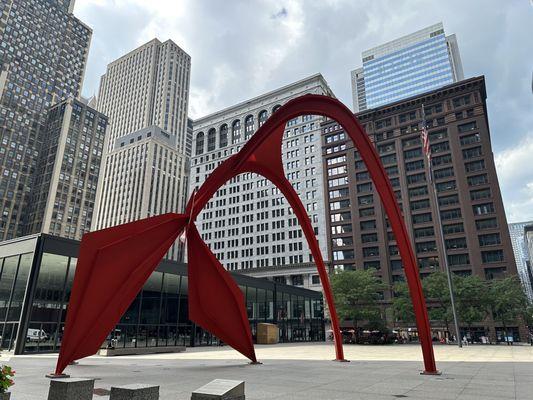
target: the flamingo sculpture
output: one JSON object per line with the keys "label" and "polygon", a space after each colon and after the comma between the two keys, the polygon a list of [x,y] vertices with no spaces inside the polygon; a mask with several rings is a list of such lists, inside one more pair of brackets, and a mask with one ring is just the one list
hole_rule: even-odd
{"label": "the flamingo sculpture", "polygon": [[349,109],[336,99],[319,95],[305,95],[290,101],[280,108],[264,123],[239,152],[220,164],[190,199],[185,214],[169,213],[85,234],[82,239],[61,348],[56,367],[56,374],[61,374],[70,362],[96,353],[108,334],[118,322],[171,245],[185,230],[187,239],[188,271],[189,318],[253,361],[257,362],[242,292],[201,238],[194,223],[199,213],[220,187],[236,175],[248,172],[256,173],[270,180],[284,195],[296,214],[316,264],[330,313],[335,343],[336,360],[344,360],[341,335],[329,279],[311,223],[297,194],[284,174],[281,153],[282,140],[286,122],[300,115],[322,115],[336,120],[351,138],[365,163],[387,214],[398,244],[414,308],[423,355],[425,373],[437,373],[431,340],[430,327],[416,260],[394,193],[379,157],[365,132]]}

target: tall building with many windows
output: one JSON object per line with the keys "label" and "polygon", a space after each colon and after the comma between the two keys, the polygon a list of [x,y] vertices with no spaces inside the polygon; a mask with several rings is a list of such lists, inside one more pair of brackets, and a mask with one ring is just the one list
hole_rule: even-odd
{"label": "tall building with many windows", "polygon": [[90,230],[93,217],[98,179],[108,118],[88,105],[88,100],[67,99],[49,109],[44,138],[34,179],[28,223],[28,233],[45,233],[80,240],[83,234]]}
{"label": "tall building with many windows", "polygon": [[[170,40],[162,43],[154,39],[109,64],[100,86],[98,104],[99,111],[106,113],[109,119],[109,133],[106,140],[106,153],[100,176],[97,197],[97,214],[93,222],[93,229],[100,229],[167,212],[183,212],[188,190],[188,167],[191,142],[191,134],[187,116],[191,59],[189,55]],[[176,243],[166,257],[180,261],[183,256],[182,244]]]}
{"label": "tall building with many windows", "polygon": [[[296,218],[287,202],[277,188],[266,179],[255,174],[247,173],[235,177],[220,189],[198,217],[197,225],[203,238],[226,269],[233,270],[259,277],[269,277],[279,282],[320,289],[320,284],[310,252]],[[317,74],[198,119],[194,120],[190,191],[200,186],[214,169],[222,162],[240,150],[243,145],[272,114],[283,104],[294,98],[310,93],[333,96],[322,75]],[[299,195],[310,217],[323,255],[327,259],[328,250],[326,239],[320,137],[320,124],[322,117],[307,115],[289,120],[286,126],[282,149],[282,157],[286,175]]]}
{"label": "tall building with many windows", "polygon": [[70,97],[76,98],[80,95],[92,31],[72,14],[74,0],[2,0],[0,4],[0,241],[25,234],[28,230],[28,213],[34,177],[40,148],[43,146],[48,107]]}
{"label": "tall building with many windows", "polygon": [[[453,273],[466,275],[475,274],[486,280],[517,273],[509,232],[494,163],[487,116],[485,82],[483,77],[476,77],[385,106],[359,113],[357,117],[374,143],[391,182],[405,219],[417,257],[422,277],[444,267],[442,260],[446,256]],[[358,152],[340,126],[334,120],[323,123],[324,177],[327,188],[328,230],[332,248],[331,258],[336,269],[376,268],[386,283],[392,284],[403,279],[403,269],[396,242],[368,172]],[[421,141],[422,108],[424,104],[430,143],[434,180],[438,196],[438,208],[431,194],[432,188],[428,181],[427,167]],[[434,222],[438,218],[442,221],[445,247],[442,249],[440,233]]]}
{"label": "tall building with many windows", "polygon": [[[373,142],[392,185],[406,224],[422,278],[435,271],[444,270],[446,256],[451,272],[460,275],[475,275],[487,280],[516,275],[517,270],[493,157],[487,114],[485,77],[475,77],[391,104],[362,112],[356,115]],[[384,301],[391,301],[393,284],[405,280],[402,262],[395,238],[369,173],[353,143],[335,120],[322,123],[323,136],[324,179],[328,192],[326,196],[328,238],[331,244],[331,257],[334,268],[341,270],[374,268],[389,289],[384,292]],[[438,201],[433,194],[433,186],[428,180],[428,162],[422,147],[421,132],[423,122],[422,105],[426,116],[425,121],[429,137],[433,175]],[[492,320],[490,330],[491,338],[504,329]],[[528,336],[520,324],[510,328],[524,339]],[[477,335],[488,334],[482,324],[470,331]],[[436,222],[438,218],[442,222],[443,238]]]}
{"label": "tall building with many windows", "polygon": [[169,134],[176,137],[176,151],[186,154],[187,119],[191,60],[190,56],[170,39],[162,43],[158,39],[154,39],[112,62],[107,67],[106,73],[102,76],[99,90],[98,105],[98,110],[108,116],[110,120],[108,150],[113,149],[116,139],[143,128],[154,125],[159,127]]}
{"label": "tall building with many windows", "polygon": [[362,67],[356,69],[351,72],[353,104],[356,112],[377,107],[416,95],[464,79],[463,70],[457,43],[455,35],[445,36],[444,29],[442,23],[438,23],[403,37],[362,52]]}
{"label": "tall building with many windows", "polygon": [[529,222],[509,223],[509,230],[519,276],[524,290],[527,295],[529,300],[533,302],[533,267],[529,262],[530,257],[525,235],[525,228],[528,226],[533,226],[533,221],[527,221]]}

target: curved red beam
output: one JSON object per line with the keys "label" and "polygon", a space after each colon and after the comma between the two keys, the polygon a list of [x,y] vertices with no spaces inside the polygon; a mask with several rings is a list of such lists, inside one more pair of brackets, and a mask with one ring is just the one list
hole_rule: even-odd
{"label": "curved red beam", "polygon": [[[167,214],[87,234],[83,237],[66,324],[65,333],[55,373],[61,373],[70,361],[95,353],[109,331],[113,328],[175,239],[188,224],[194,223],[199,212],[226,181],[243,172],[255,172],[271,180],[284,194],[293,208],[301,225],[316,263],[330,312],[335,340],[336,359],[344,359],[339,326],[328,275],[309,219],[297,194],[285,177],[281,157],[281,150],[284,128],[287,121],[302,114],[324,115],[338,121],[352,139],[368,169],[388,216],[399,247],[414,307],[426,373],[436,373],[428,316],[415,257],[391,186],[377,154],[368,137],[350,110],[337,100],[320,95],[308,95],[292,100],[276,111],[238,153],[219,165],[189,201],[186,215]],[[191,319],[221,338],[250,359],[256,361],[242,295],[235,290],[235,284],[198,235],[195,227],[189,226],[189,256],[195,269],[188,274],[195,282],[191,287],[189,309]],[[228,316],[209,310],[217,305],[210,302],[218,295],[223,296]],[[101,294],[101,279],[111,272],[112,278],[105,285],[112,295],[105,296],[94,303],[90,302]],[[207,298],[199,295],[202,280],[209,283]],[[197,270],[207,265],[200,275]],[[134,273],[131,278],[124,279],[130,273]],[[194,257],[205,260],[200,263]],[[151,241],[149,247],[144,241]]]}

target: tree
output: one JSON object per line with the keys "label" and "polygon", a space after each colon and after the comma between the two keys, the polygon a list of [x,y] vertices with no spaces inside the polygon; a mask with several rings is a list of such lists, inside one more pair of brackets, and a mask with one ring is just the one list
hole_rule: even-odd
{"label": "tree", "polygon": [[456,302],[456,309],[460,322],[468,326],[469,333],[471,333],[472,323],[484,321],[488,313],[489,299],[489,294],[486,282],[474,275],[464,277],[454,276],[454,286]]}
{"label": "tree", "polygon": [[379,302],[382,296],[381,292],[384,288],[380,278],[376,276],[374,268],[366,270],[359,270],[338,272],[332,276],[331,283],[338,314],[340,319],[352,321],[357,339],[359,324],[364,321],[375,321],[381,318]]}
{"label": "tree", "polygon": [[503,327],[506,340],[507,342],[507,325],[512,321],[516,320],[519,316],[523,316],[525,310],[527,310],[527,299],[520,283],[516,275],[499,280],[495,280],[490,283],[490,305],[494,319],[501,322]]}
{"label": "tree", "polygon": [[453,318],[449,289],[447,274],[443,272],[433,272],[422,280],[422,284],[425,297],[428,302],[428,313],[431,321],[443,321],[448,332],[450,332],[449,325],[450,322]]}
{"label": "tree", "polygon": [[395,284],[393,289],[394,293],[391,306],[394,318],[394,321],[400,321],[410,323],[415,321],[415,316],[412,302],[407,284],[404,282],[400,282]]}

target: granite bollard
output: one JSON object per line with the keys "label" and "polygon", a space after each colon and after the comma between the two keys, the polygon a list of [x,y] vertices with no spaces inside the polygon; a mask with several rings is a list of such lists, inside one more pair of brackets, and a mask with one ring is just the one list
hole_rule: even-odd
{"label": "granite bollard", "polygon": [[156,386],[144,384],[131,384],[115,387],[111,387],[110,396],[110,400],[159,400],[159,386]]}
{"label": "granite bollard", "polygon": [[245,386],[244,381],[229,380],[221,379],[216,379],[212,381],[196,390],[192,393],[191,400],[212,400],[216,399],[225,400],[245,400]]}
{"label": "granite bollard", "polygon": [[51,379],[48,396],[48,400],[92,400],[94,387],[94,379],[68,378],[63,379]]}

